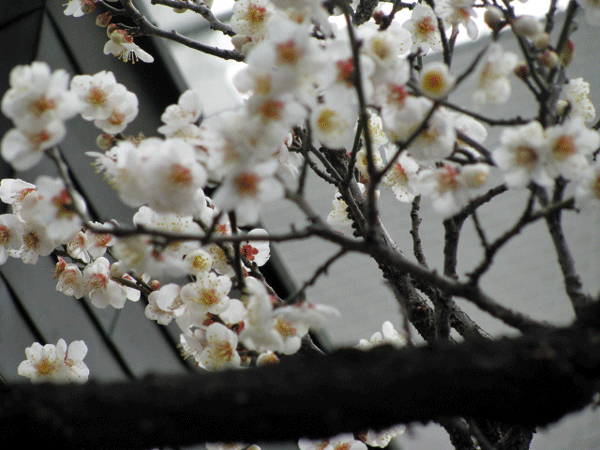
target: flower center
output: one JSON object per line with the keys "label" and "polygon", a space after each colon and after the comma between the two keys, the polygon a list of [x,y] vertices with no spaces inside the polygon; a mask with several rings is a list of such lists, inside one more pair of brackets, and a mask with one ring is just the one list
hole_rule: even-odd
{"label": "flower center", "polygon": [[31,103],[30,108],[33,114],[38,117],[47,111],[55,108],[56,106],[54,99],[48,99],[44,95]]}
{"label": "flower center", "polygon": [[267,100],[261,104],[258,110],[263,117],[268,120],[280,120],[282,115],[282,111],[284,107],[284,103],[280,101],[272,100]]}
{"label": "flower center", "polygon": [[322,110],[318,117],[317,122],[318,127],[323,133],[328,134],[333,132],[336,128],[336,122],[332,119],[336,116],[336,112],[331,109],[327,108]]}
{"label": "flower center", "polygon": [[192,177],[190,169],[180,164],[172,164],[171,169],[170,178],[174,183],[178,185],[185,186],[190,185],[192,181]]}
{"label": "flower center", "polygon": [[426,16],[419,20],[415,25],[417,32],[421,37],[425,37],[436,30],[435,24],[433,22],[433,18],[430,16]]}
{"label": "flower center", "polygon": [[291,39],[284,43],[277,44],[276,48],[277,54],[277,62],[280,64],[296,65],[301,55],[301,50],[297,46],[294,40]]}
{"label": "flower center", "polygon": [[48,357],[44,357],[36,364],[35,365],[36,370],[39,375],[47,376],[50,375],[56,371],[56,367],[55,362],[57,361],[50,361]]}
{"label": "flower center", "polygon": [[40,239],[38,235],[33,231],[23,236],[23,240],[26,248],[34,250],[38,248],[40,244]]}
{"label": "flower center", "polygon": [[536,151],[530,147],[524,146],[518,146],[515,150],[515,161],[517,165],[526,167],[530,170],[532,169],[538,159],[538,155]]}
{"label": "flower center", "polygon": [[255,255],[256,255],[260,252],[256,248],[251,246],[250,244],[247,244],[241,247],[241,251],[242,255],[250,261],[254,261],[255,259]]}
{"label": "flower center", "polygon": [[100,88],[96,86],[94,86],[90,91],[89,96],[88,94],[87,100],[92,104],[96,106],[99,106],[104,105],[108,97],[106,92]]}
{"label": "flower center", "polygon": [[573,135],[563,135],[558,138],[554,143],[552,150],[554,157],[559,161],[563,161],[571,155],[575,154],[577,150],[575,146],[574,139]]}
{"label": "flower center", "polygon": [[259,176],[254,173],[241,173],[234,179],[233,184],[236,191],[239,195],[244,196],[255,196],[258,192],[258,185],[260,180]]}

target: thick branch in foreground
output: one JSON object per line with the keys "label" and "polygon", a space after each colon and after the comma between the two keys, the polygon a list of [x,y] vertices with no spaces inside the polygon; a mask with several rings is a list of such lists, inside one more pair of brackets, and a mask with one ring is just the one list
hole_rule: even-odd
{"label": "thick branch in foreground", "polygon": [[315,438],[331,436],[340,432],[382,428],[398,423],[422,422],[456,416],[530,426],[547,424],[588,404],[600,380],[600,306],[596,305],[588,313],[596,323],[577,322],[573,327],[517,338],[398,350],[386,346],[367,352],[352,349],[340,350],[328,356],[297,356],[268,367],[180,377],[148,377],[133,383],[88,384],[79,386],[33,385],[5,385],[0,387],[0,429],[6,442],[25,437],[30,446],[58,446],[62,449],[141,449],[165,445],[186,445],[194,443],[227,441],[256,442],[292,440],[304,436]]}

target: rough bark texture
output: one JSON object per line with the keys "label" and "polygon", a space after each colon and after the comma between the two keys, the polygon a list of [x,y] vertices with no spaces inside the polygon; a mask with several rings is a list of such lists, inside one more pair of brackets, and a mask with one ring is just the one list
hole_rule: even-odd
{"label": "rough bark texture", "polygon": [[445,344],[399,350],[386,346],[367,352],[349,349],[322,356],[317,355],[292,357],[275,366],[182,377],[149,377],[134,383],[88,384],[80,386],[32,385],[5,385],[0,388],[0,427],[5,443],[14,438],[26,442],[30,447],[56,445],[63,449],[142,449],[165,445],[184,445],[202,442],[235,441],[247,442],[288,440],[303,437],[326,437],[345,431],[383,428],[397,423],[422,422],[459,416],[473,419],[484,428],[487,420],[529,427],[547,424],[588,404],[600,381],[600,348],[599,305],[594,305],[586,315],[586,324],[581,321],[570,327],[518,338],[494,341],[478,340],[455,345]]}

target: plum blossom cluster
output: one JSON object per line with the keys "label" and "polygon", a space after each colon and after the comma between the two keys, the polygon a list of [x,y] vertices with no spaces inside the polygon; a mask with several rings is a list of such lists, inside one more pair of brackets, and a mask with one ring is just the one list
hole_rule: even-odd
{"label": "plum blossom cluster", "polygon": [[[481,120],[448,102],[459,82],[471,83],[473,107],[509,101],[513,74],[519,67],[518,57],[495,41],[479,59],[470,77],[460,77],[443,62],[413,63],[430,52],[442,51],[446,31],[455,36],[464,29],[472,40],[478,36],[472,0],[438,0],[433,7],[416,3],[407,22],[393,21],[382,27],[383,11],[377,10],[372,19],[350,30],[329,21],[330,13],[319,0],[237,0],[231,17],[232,45],[245,56],[245,65],[232,82],[245,99],[241,108],[204,118],[200,93],[189,89],[162,113],[158,136],[127,136],[123,134],[138,114],[138,99],[108,71],[72,77],[41,62],[14,68],[1,107],[15,125],[2,139],[1,156],[17,170],[31,169],[66,136],[66,121],[78,115],[102,131],[98,151],[86,152],[125,205],[136,209],[130,229],[114,222],[96,223],[86,219],[86,204],[66,178],[38,177],[34,184],[15,178],[1,180],[0,198],[13,212],[0,215],[0,265],[12,256],[29,265],[54,252],[56,289],[77,299],[87,297],[96,308],[124,308],[127,302],[147,298],[146,317],[164,326],[174,323],[179,328],[181,353],[206,370],[221,370],[273,363],[300,350],[311,329],[321,328],[339,312],[330,306],[306,302],[285,304],[257,274],[270,257],[269,234],[258,225],[262,207],[283,197],[304,159],[296,142],[319,153],[347,154],[355,163],[357,188],[364,193],[377,182],[403,204],[421,195],[431,200],[432,208],[447,218],[459,212],[478,195],[495,167],[502,171],[507,186],[521,189],[533,183],[547,189],[559,178],[576,180],[578,201],[600,201],[600,163],[593,161],[600,143],[600,134],[586,125],[595,115],[586,81],[574,78],[565,84],[564,98],[551,105],[557,119],[549,125],[534,121],[504,129],[498,146],[492,153],[481,150],[489,132]],[[33,343],[17,372],[35,381],[86,381],[89,371],[82,361],[88,349],[81,340],[68,345],[61,339],[56,346]],[[367,445],[383,447],[404,430],[403,426],[356,435],[343,434],[324,441],[299,441],[300,450],[365,450]],[[110,14],[100,20],[110,38],[103,51],[125,60],[152,62],[152,57],[134,44],[130,34],[111,22]],[[552,56],[538,20],[523,16],[511,23],[515,32],[535,45],[540,64],[551,64]],[[327,221],[332,227],[350,233],[355,231],[343,193],[337,191]],[[357,345],[366,350],[380,344],[406,345],[406,339],[387,321],[380,331]],[[64,13],[78,17],[93,11],[97,1],[69,0]],[[489,27],[501,26],[492,6],[486,12]],[[584,4],[594,18],[597,2]],[[207,443],[208,450],[226,446]],[[246,444],[232,444],[226,448],[244,448]]]}
{"label": "plum blossom cluster", "polygon": [[18,374],[30,379],[32,383],[50,382],[57,383],[84,383],[88,380],[89,374],[89,370],[83,360],[86,355],[88,350],[86,344],[82,341],[74,341],[67,345],[64,339],[59,339],[56,345],[50,344],[42,345],[37,342],[33,343],[31,347],[26,348],[25,352],[27,359],[18,366]]}

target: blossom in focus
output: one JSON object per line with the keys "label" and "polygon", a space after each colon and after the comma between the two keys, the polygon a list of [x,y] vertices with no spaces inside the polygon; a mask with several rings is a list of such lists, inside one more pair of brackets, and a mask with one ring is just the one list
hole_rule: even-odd
{"label": "blossom in focus", "polygon": [[15,256],[20,257],[25,264],[36,264],[40,256],[47,256],[53,251],[56,246],[56,242],[48,236],[47,229],[45,225],[35,222],[25,222],[23,225],[23,244],[20,249],[13,253]]}
{"label": "blossom in focus", "polygon": [[[269,240],[261,241],[252,239],[254,240],[244,241],[240,243],[241,251],[242,255],[249,261],[254,263],[259,266],[262,266],[269,260],[270,254]],[[267,231],[263,229],[258,228],[251,230],[248,234],[248,236],[263,236],[268,237]]]}
{"label": "blossom in focus", "polygon": [[231,368],[240,367],[241,359],[237,351],[238,338],[236,334],[224,325],[219,323],[214,323],[206,329],[206,344],[199,357],[201,365],[208,370],[221,370]]}
{"label": "blossom in focus", "polygon": [[148,296],[148,303],[145,308],[145,316],[151,320],[155,320],[162,325],[167,325],[171,322],[173,318],[181,314],[181,311],[184,305],[179,295],[181,290],[181,286],[171,283],[161,287],[159,290],[151,292]]}
{"label": "blossom in focus", "polygon": [[56,287],[56,290],[68,296],[72,296],[77,299],[81,298],[88,293],[88,287],[84,279],[82,272],[76,264],[68,264],[63,258],[59,257],[56,264],[54,278],[58,279]]}
{"label": "blossom in focus", "polygon": [[411,51],[416,52],[420,50],[425,55],[429,50],[438,51],[442,50],[442,45],[437,19],[433,10],[427,5],[417,3],[412,11],[411,18],[402,25],[411,32],[413,42]]}
{"label": "blossom in focus", "polygon": [[70,382],[83,383],[87,381],[89,376],[89,370],[83,361],[87,353],[87,347],[83,341],[73,341],[68,347],[64,339],[59,339],[56,345],[50,344],[42,345],[36,342],[26,349],[25,352],[27,359],[20,364],[18,368],[18,374],[31,379],[32,383],[37,383],[49,381],[55,383],[63,383]]}
{"label": "blossom in focus", "polygon": [[[412,202],[417,194],[417,173],[420,167],[418,163],[406,152],[402,152],[396,159],[394,163],[386,173],[381,182],[390,189],[391,189],[397,200],[405,203]],[[396,151],[394,147],[389,147],[386,151],[388,158],[392,156],[391,153]]]}
{"label": "blossom in focus", "polygon": [[116,29],[109,35],[109,40],[105,45],[103,50],[105,55],[112,54],[125,62],[131,61],[133,64],[139,59],[146,63],[150,63],[154,61],[154,58],[134,43],[132,38],[125,30]]}

